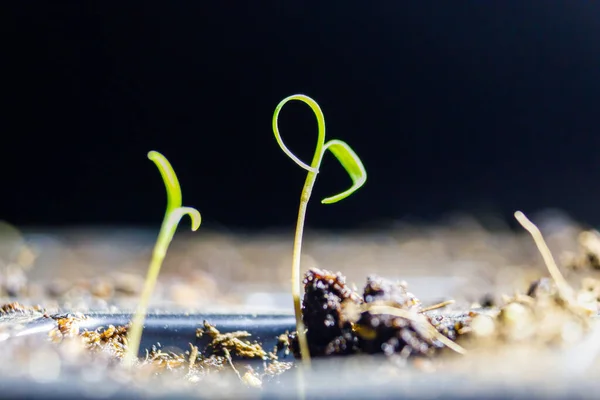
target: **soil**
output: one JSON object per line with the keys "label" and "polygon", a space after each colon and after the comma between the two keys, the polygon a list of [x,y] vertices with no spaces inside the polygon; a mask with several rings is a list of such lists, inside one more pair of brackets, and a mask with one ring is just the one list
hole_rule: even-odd
{"label": "soil", "polygon": [[[304,383],[325,393],[335,378],[346,398],[357,396],[364,387],[355,386],[357,372],[365,386],[383,385],[403,394],[446,377],[459,381],[466,376],[489,391],[495,381],[537,391],[564,384],[592,376],[599,366],[600,334],[596,323],[600,302],[600,234],[554,213],[531,218],[539,225],[571,288],[566,294],[550,277],[528,232],[496,226],[488,230],[470,218],[455,219],[440,226],[402,226],[392,230],[351,235],[306,232],[303,316],[314,369],[300,376]],[[143,283],[143,273],[151,247],[151,240],[118,246],[113,235],[61,233],[49,244],[39,240],[40,234],[11,237],[12,249],[3,252],[0,294],[6,300],[0,308],[0,334],[7,363],[0,363],[1,386],[22,380],[38,383],[63,382],[65,377],[88,386],[102,381],[105,398],[130,388],[152,396],[177,393],[216,397],[243,396],[260,397],[269,391],[297,394],[299,355],[296,332],[280,332],[278,347],[266,348],[248,331],[225,330],[206,321],[197,321],[196,336],[208,340],[200,347],[192,336],[187,351],[168,349],[158,343],[146,349],[132,370],[120,363],[127,345],[127,324],[81,328],[91,311],[131,312]],[[152,305],[162,312],[253,312],[291,310],[287,292],[289,254],[291,243],[289,235],[267,235],[259,238],[208,234],[204,237],[183,236],[173,243]],[[18,333],[38,322],[43,336]]]}

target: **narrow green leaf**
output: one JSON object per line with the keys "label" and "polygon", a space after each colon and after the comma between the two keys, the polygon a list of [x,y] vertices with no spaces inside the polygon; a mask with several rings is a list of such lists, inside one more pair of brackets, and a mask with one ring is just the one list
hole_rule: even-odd
{"label": "narrow green leaf", "polygon": [[194,208],[190,207],[178,207],[170,212],[167,220],[167,224],[176,227],[179,223],[182,217],[186,215],[190,216],[192,226],[190,230],[195,231],[200,227],[201,223],[201,216],[198,210]]}
{"label": "narrow green leaf", "polygon": [[187,215],[190,217],[192,225],[191,230],[196,231],[199,227],[201,223],[201,216],[198,210],[190,207],[179,207],[166,214],[165,216],[154,251],[154,255],[161,258],[161,259],[165,257],[169,246],[176,232],[179,223],[183,216]]}
{"label": "narrow green leaf", "polygon": [[352,194],[365,184],[367,177],[366,170],[361,160],[348,144],[340,140],[335,139],[327,142],[324,146],[324,150],[330,150],[344,168],[350,177],[353,183],[351,187],[345,191],[333,196],[325,198],[321,202],[324,204],[332,204],[344,199]]}
{"label": "narrow green leaf", "polygon": [[159,170],[165,185],[167,193],[167,202],[166,213],[167,215],[174,209],[181,207],[182,203],[182,197],[180,185],[177,177],[169,161],[160,153],[156,151],[150,151],[148,154],[148,158],[154,162]]}

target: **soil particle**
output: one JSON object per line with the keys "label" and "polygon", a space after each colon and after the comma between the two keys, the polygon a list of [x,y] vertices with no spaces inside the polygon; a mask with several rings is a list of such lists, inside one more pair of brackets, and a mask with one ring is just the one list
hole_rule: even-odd
{"label": "soil particle", "polygon": [[[449,316],[436,315],[430,316],[422,312],[421,303],[412,293],[408,292],[406,283],[393,281],[374,275],[368,277],[362,297],[345,285],[345,277],[339,272],[335,274],[329,271],[313,268],[307,272],[304,280],[305,288],[305,296],[303,302],[303,317],[307,330],[307,335],[311,357],[365,353],[372,354],[384,352],[386,355],[401,354],[404,358],[416,355],[431,356],[438,349],[445,347],[431,331],[437,331],[451,340],[455,340],[470,317],[456,318]],[[374,312],[370,306],[380,306],[402,311],[404,316]],[[294,332],[290,337],[290,346],[298,358],[297,336]]]}
{"label": "soil particle", "polygon": [[268,354],[259,343],[252,343],[245,339],[251,336],[251,334],[245,331],[239,331],[228,333],[221,333],[217,328],[205,321],[204,322],[204,328],[199,328],[196,333],[199,338],[207,334],[212,338],[212,342],[208,346],[216,353],[228,351],[237,356],[245,358],[260,358],[264,360],[268,359]]}
{"label": "soil particle", "polygon": [[118,326],[110,325],[105,328],[101,327],[93,331],[83,331],[80,336],[82,337],[85,344],[91,350],[97,350],[108,351],[116,357],[121,358],[124,356],[127,349],[127,334],[128,326]]}
{"label": "soil particle", "polygon": [[552,280],[547,277],[543,277],[531,283],[527,291],[526,295],[533,298],[537,298],[544,295],[556,295],[556,288]]}
{"label": "soil particle", "polygon": [[11,263],[4,267],[2,272],[0,274],[0,296],[5,297],[14,297],[26,295],[27,293],[28,280],[24,270],[21,266]]}
{"label": "soil particle", "polygon": [[[184,353],[163,350],[159,343],[146,350],[146,356],[141,358],[134,369],[123,368],[119,367],[127,349],[127,337],[128,325],[100,327],[92,331],[82,330],[79,323],[87,317],[81,314],[64,314],[51,316],[56,322],[56,327],[49,332],[50,339],[59,349],[68,350],[74,354],[80,351],[91,357],[92,363],[103,362],[118,368],[118,373],[135,379],[140,382],[146,379],[156,379],[159,375],[171,379],[183,379],[179,382],[194,384],[206,381],[209,376],[213,380],[216,374],[226,380],[233,374],[239,383],[249,388],[260,388],[267,383],[278,383],[277,377],[292,367],[292,363],[278,361],[275,352],[266,352],[259,343],[250,341],[251,335],[244,331],[222,333],[214,326],[205,321],[203,328],[197,330],[198,336],[208,335],[212,340],[203,350],[191,344],[190,349]],[[15,304],[2,308],[10,312],[21,309],[20,305]],[[254,366],[246,365],[248,359],[256,359],[259,363]],[[238,357],[235,362],[232,356]],[[238,371],[244,371],[243,375]]]}
{"label": "soil particle", "polygon": [[49,332],[49,335],[52,341],[57,342],[61,341],[67,337],[74,337],[80,334],[79,323],[80,319],[73,316],[66,316],[68,317],[57,318],[57,327]]}
{"label": "soil particle", "polygon": [[420,301],[411,293],[407,291],[407,284],[404,282],[396,282],[374,275],[367,277],[367,282],[364,291],[363,298],[366,303],[383,302],[389,303],[391,305],[404,309],[408,309],[421,306]]}
{"label": "soil particle", "polygon": [[600,233],[596,230],[586,230],[579,233],[577,239],[579,248],[577,253],[571,252],[565,252],[562,256],[563,264],[575,270],[583,270],[587,269],[596,270],[600,270]]}
{"label": "soil particle", "polygon": [[38,305],[34,306],[25,306],[17,302],[11,302],[0,306],[0,317],[13,314],[38,314],[44,311],[42,307]]}
{"label": "soil particle", "polygon": [[[531,283],[526,294],[517,294],[512,297],[505,297],[504,303],[495,313],[485,318],[479,317],[472,321],[470,328],[475,334],[474,338],[492,339],[496,346],[505,345],[513,345],[517,343],[528,343],[534,346],[567,346],[581,340],[590,329],[592,321],[590,317],[598,313],[598,293],[600,293],[600,285],[597,280],[589,278],[585,279],[581,290],[577,292],[573,298],[565,296],[559,292],[555,283],[550,278],[541,278]],[[484,341],[478,345],[489,346],[489,342]]]}
{"label": "soil particle", "polygon": [[335,274],[329,271],[313,268],[307,272],[303,282],[305,286],[305,296],[303,302],[303,322],[308,329],[307,336],[311,354],[317,355],[344,354],[355,352],[354,346],[358,339],[352,332],[352,328],[350,324],[342,321],[342,304],[347,301],[356,304],[362,304],[361,297],[346,285],[344,276],[339,273]]}

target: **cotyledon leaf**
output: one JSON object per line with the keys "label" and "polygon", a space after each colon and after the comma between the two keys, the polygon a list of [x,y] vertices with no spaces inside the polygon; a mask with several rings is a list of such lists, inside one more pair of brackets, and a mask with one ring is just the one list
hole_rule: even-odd
{"label": "cotyledon leaf", "polygon": [[358,156],[348,144],[340,140],[334,139],[327,142],[322,150],[330,150],[344,168],[352,180],[352,186],[348,189],[336,195],[325,198],[321,202],[324,204],[332,204],[342,200],[349,196],[359,189],[365,184],[367,177],[366,169]]}
{"label": "cotyledon leaf", "polygon": [[166,214],[168,214],[175,209],[181,207],[182,203],[182,195],[179,181],[169,161],[160,153],[156,151],[150,151],[148,154],[148,158],[155,163],[163,179],[167,193],[167,201]]}

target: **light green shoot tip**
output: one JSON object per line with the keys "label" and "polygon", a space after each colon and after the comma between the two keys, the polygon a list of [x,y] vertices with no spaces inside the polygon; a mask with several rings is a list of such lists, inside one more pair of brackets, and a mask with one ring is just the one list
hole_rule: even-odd
{"label": "light green shoot tip", "polygon": [[[354,193],[366,183],[367,175],[364,165],[358,156],[347,143],[339,140],[331,140],[325,143],[325,122],[323,113],[319,105],[312,98],[297,93],[284,99],[277,106],[273,116],[272,125],[275,138],[283,152],[302,168],[308,172],[304,187],[302,191],[294,243],[292,262],[292,291],[300,351],[304,366],[310,366],[310,357],[304,325],[302,320],[300,298],[301,287],[300,280],[300,263],[303,231],[306,212],[314,183],[326,150],[330,150],[344,168],[352,180],[352,186],[347,190],[321,200],[325,204],[332,204],[344,199]],[[298,100],[308,105],[316,116],[318,128],[318,137],[313,159],[310,166],[301,160],[288,149],[283,140],[279,131],[278,122],[279,115],[283,106],[291,100]]]}
{"label": "light green shoot tip", "polygon": [[324,204],[332,204],[342,200],[349,196],[362,187],[366,181],[367,176],[365,168],[357,154],[353,150],[351,147],[344,142],[339,140],[330,140],[325,144],[324,149],[326,150],[330,150],[344,168],[350,177],[353,183],[351,187],[345,191],[333,196],[325,198],[321,202]]}
{"label": "light green shoot tip", "polygon": [[161,154],[155,151],[148,152],[148,158],[153,161],[159,170],[167,191],[167,204],[166,211],[155,246],[141,298],[128,333],[128,344],[125,359],[127,365],[133,365],[137,357],[140,344],[144,321],[150,298],[155,286],[161,266],[166,255],[169,245],[173,238],[180,220],[186,215],[190,217],[192,225],[192,231],[196,231],[201,223],[201,215],[196,209],[189,207],[182,207],[182,196],[179,181],[169,161]]}
{"label": "light green shoot tip", "polygon": [[[277,142],[284,153],[298,165],[309,172],[318,173],[325,151],[330,150],[351,178],[353,183],[351,187],[345,191],[336,195],[328,197],[322,200],[322,204],[332,204],[344,199],[354,193],[366,183],[367,175],[366,170],[361,160],[351,147],[346,143],[340,140],[334,139],[325,143],[325,122],[323,113],[320,107],[316,101],[306,95],[296,94],[283,99],[278,105],[275,110],[272,121],[273,131]],[[297,100],[303,102],[309,106],[316,116],[318,128],[318,134],[317,143],[312,161],[310,166],[305,163],[294,154],[289,149],[284,143],[279,130],[278,123],[279,115],[284,105],[293,100]]]}
{"label": "light green shoot tip", "polygon": [[156,151],[150,151],[148,154],[148,158],[156,164],[163,179],[163,181],[166,187],[167,195],[167,203],[166,212],[167,214],[176,208],[181,207],[182,203],[182,197],[180,185],[177,177],[169,161],[160,153]]}

